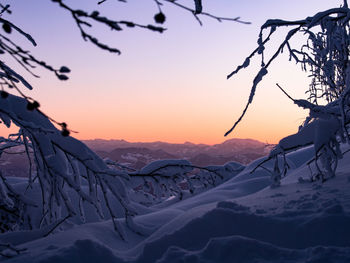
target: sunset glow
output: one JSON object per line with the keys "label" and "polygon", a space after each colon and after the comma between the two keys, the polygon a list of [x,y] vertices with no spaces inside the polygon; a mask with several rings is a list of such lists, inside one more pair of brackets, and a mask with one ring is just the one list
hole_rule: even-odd
{"label": "sunset glow", "polygon": [[[275,1],[271,0],[237,1],[222,0],[209,2],[203,7],[209,12],[228,17],[241,16],[243,20],[251,21],[253,25],[246,25],[230,22],[219,23],[204,17],[202,28],[191,15],[173,7],[163,7],[167,17],[165,27],[169,28],[162,34],[136,29],[127,29],[123,32],[111,32],[105,28],[96,27],[95,31],[100,40],[122,50],[122,55],[118,56],[99,49],[81,39],[79,32],[70,16],[50,1],[18,1],[11,4],[13,12],[12,20],[34,36],[39,46],[33,49],[24,39],[19,38],[25,48],[31,50],[35,56],[57,67],[64,65],[71,67],[70,80],[63,82],[58,80],[50,73],[40,69],[34,71],[42,77],[37,79],[29,75],[22,69],[18,69],[35,87],[34,91],[24,92],[39,101],[43,111],[57,120],[68,122],[70,129],[80,132],[72,135],[80,139],[124,139],[128,141],[163,141],[180,143],[187,142],[213,144],[232,138],[251,138],[270,143],[276,143],[283,137],[295,132],[307,113],[300,110],[276,87],[275,83],[280,83],[294,98],[306,98],[304,93],[308,84],[306,75],[285,56],[272,66],[268,75],[259,86],[255,100],[245,118],[234,132],[227,137],[223,136],[239,116],[248,98],[252,82],[260,62],[258,58],[254,61],[255,65],[227,81],[225,76],[237,67],[255,47],[260,25],[268,18],[303,19],[308,15],[333,6],[340,1],[320,0]],[[95,1],[87,1],[92,10],[96,8],[112,18],[134,20],[144,23],[152,22],[153,15],[157,12],[157,8],[146,1],[124,4],[112,1],[97,7]],[[1,126],[0,134],[9,132]],[[304,7],[300,10],[296,10],[302,3]],[[277,46],[271,46],[271,50],[275,50]],[[279,41],[277,36],[275,43]]]}

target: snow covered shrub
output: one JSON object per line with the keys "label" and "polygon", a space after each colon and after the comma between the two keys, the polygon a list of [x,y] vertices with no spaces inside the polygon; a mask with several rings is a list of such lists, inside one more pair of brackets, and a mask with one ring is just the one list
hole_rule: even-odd
{"label": "snow covered shrub", "polygon": [[[218,185],[233,177],[245,168],[236,162],[230,162],[222,166],[212,166],[200,167],[192,164],[187,160],[175,160],[159,160],[152,162],[141,169],[127,172],[131,179],[125,182],[125,184],[129,190],[130,199],[147,206],[151,206],[162,202],[166,200],[178,201]],[[110,160],[106,160],[108,164],[116,166],[122,170],[128,170],[115,163]]]}
{"label": "snow covered shrub", "polygon": [[[309,73],[311,81],[307,90],[308,100],[294,99],[281,87],[277,84],[280,89],[298,106],[309,111],[309,115],[300,127],[297,133],[283,138],[271,152],[269,158],[278,161],[276,157],[309,145],[314,145],[315,153],[316,177],[321,177],[323,181],[335,175],[338,160],[343,157],[340,148],[340,142],[350,143],[349,127],[350,119],[350,39],[350,11],[346,0],[342,7],[334,8],[321,12],[302,20],[292,21],[286,21],[278,19],[272,19],[267,21],[262,25],[258,40],[258,46],[235,71],[229,74],[228,78],[249,66],[251,58],[255,55],[261,55],[261,68],[254,80],[248,101],[241,115],[230,130],[225,135],[230,134],[237,124],[241,121],[253,100],[257,86],[262,79],[268,72],[268,68],[272,63],[284,50],[288,51],[290,59],[301,65],[302,69]],[[271,57],[265,58],[265,46],[272,36],[278,29],[284,27],[292,27]],[[288,165],[284,164],[284,168],[281,172],[276,163],[272,176],[273,184],[278,186],[281,174],[285,174]],[[293,48],[291,41],[298,33],[306,37],[305,42],[300,48]]]}

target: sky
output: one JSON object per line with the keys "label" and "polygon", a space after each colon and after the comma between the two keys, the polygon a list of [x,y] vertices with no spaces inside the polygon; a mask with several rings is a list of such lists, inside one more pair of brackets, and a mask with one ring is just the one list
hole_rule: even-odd
{"label": "sky", "polygon": [[[38,58],[58,68],[64,64],[72,70],[69,81],[60,81],[51,73],[39,68],[34,70],[41,78],[33,78],[8,57],[6,61],[28,79],[35,89],[24,93],[40,101],[42,111],[58,121],[68,123],[70,129],[77,131],[73,136],[79,139],[124,139],[128,141],[165,141],[175,143],[187,142],[213,144],[232,138],[250,138],[269,143],[277,143],[281,138],[296,132],[307,113],[299,109],[276,87],[275,83],[279,83],[295,98],[306,98],[304,93],[308,86],[307,74],[283,55],[270,67],[269,74],[259,85],[254,101],[240,125],[229,136],[224,137],[225,132],[230,128],[240,115],[248,98],[253,79],[259,68],[260,61],[257,57],[249,68],[227,81],[226,76],[238,66],[255,49],[260,26],[269,18],[279,18],[287,20],[303,19],[319,11],[338,6],[343,2],[336,0],[296,0],[292,1],[262,0],[203,0],[204,11],[223,17],[233,17],[240,16],[242,20],[251,21],[251,26],[228,21],[221,23],[202,16],[203,26],[199,25],[190,13],[170,5],[165,5],[162,10],[166,15],[165,32],[161,34],[141,29],[126,29],[121,32],[112,31],[108,28],[98,25],[88,30],[102,41],[121,50],[122,55],[115,55],[99,49],[90,43],[83,41],[73,19],[68,13],[49,0],[11,0],[13,14],[7,18],[33,36],[38,44],[35,48],[18,34],[12,36],[18,44],[30,51]],[[67,4],[87,10],[98,10],[101,14],[117,20],[126,20],[147,24],[151,23],[158,10],[153,0],[130,0],[126,3],[110,0],[101,5],[97,5],[98,0],[65,0]],[[267,52],[275,50],[286,31],[282,30],[267,48]],[[183,0],[184,5],[193,6],[193,1]],[[0,134],[4,134],[8,131],[1,127]]]}

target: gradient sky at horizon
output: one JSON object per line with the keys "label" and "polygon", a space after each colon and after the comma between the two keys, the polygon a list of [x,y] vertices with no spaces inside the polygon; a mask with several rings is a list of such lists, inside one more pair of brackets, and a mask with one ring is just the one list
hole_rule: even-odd
{"label": "gradient sky at horizon", "polygon": [[[123,51],[120,56],[103,51],[81,39],[79,31],[70,15],[49,0],[18,0],[10,2],[13,13],[9,19],[29,33],[37,40],[38,47],[34,48],[20,36],[14,36],[23,47],[32,51],[35,56],[57,67],[65,64],[72,70],[69,81],[61,82],[52,73],[39,69],[34,71],[42,77],[37,80],[11,62],[33,85],[36,90],[24,92],[41,103],[41,109],[56,120],[68,122],[70,128],[80,133],[72,135],[80,139],[124,139],[130,141],[163,141],[180,143],[185,142],[215,144],[231,138],[251,138],[275,144],[279,139],[296,131],[306,113],[297,108],[274,84],[279,82],[294,98],[305,98],[304,92],[309,84],[306,75],[284,55],[271,66],[268,76],[261,82],[254,101],[245,118],[233,133],[225,139],[224,134],[239,116],[246,103],[253,80],[259,66],[259,57],[254,60],[251,67],[227,81],[225,76],[237,67],[255,47],[260,25],[270,18],[279,18],[289,20],[302,19],[319,11],[342,5],[342,0],[301,0],[287,1],[265,0],[203,0],[204,11],[227,17],[240,16],[242,20],[251,21],[251,26],[232,22],[219,23],[215,20],[203,17],[204,26],[200,26],[190,13],[170,5],[163,6],[167,19],[164,25],[168,30],[162,34],[139,29],[127,29],[122,32],[112,32],[107,28],[96,25],[91,31],[102,41]],[[102,14],[118,20],[126,19],[147,24],[153,21],[153,15],[159,11],[152,0],[130,0],[127,4],[111,0],[97,7],[97,0],[81,1],[64,1],[73,6],[82,6],[89,10],[98,10]],[[276,49],[282,35],[277,34],[269,46],[271,51]],[[192,0],[184,1],[188,6],[193,5]]]}

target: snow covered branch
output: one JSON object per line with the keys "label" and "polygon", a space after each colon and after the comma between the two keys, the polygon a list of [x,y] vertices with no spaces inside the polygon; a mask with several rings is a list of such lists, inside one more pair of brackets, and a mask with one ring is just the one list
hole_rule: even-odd
{"label": "snow covered branch", "polygon": [[[40,222],[32,222],[34,228],[44,226],[50,224],[58,219],[68,216],[72,217],[80,213],[81,218],[84,218],[83,210],[77,211],[76,206],[70,198],[69,191],[74,191],[81,203],[86,202],[95,208],[96,212],[99,216],[104,217],[101,207],[101,202],[110,207],[112,202],[119,202],[123,208],[125,213],[118,216],[132,216],[132,209],[129,204],[128,197],[122,178],[126,180],[129,178],[127,174],[110,168],[93,152],[81,142],[71,137],[64,137],[54,126],[46,116],[42,114],[38,110],[28,111],[25,99],[11,95],[6,98],[2,98],[0,105],[0,117],[8,126],[12,122],[20,128],[19,136],[16,141],[7,140],[5,144],[1,145],[2,150],[14,145],[21,143],[32,150],[28,154],[32,154],[35,166],[34,173],[35,177],[33,179],[29,178],[29,187],[33,187],[33,183],[37,181],[40,186],[42,198]],[[109,216],[114,219],[117,215],[111,210]],[[103,192],[103,202],[99,197],[99,192]],[[4,191],[4,196],[7,193],[14,195],[12,191]],[[16,199],[23,201],[22,196]],[[87,185],[87,191],[84,185],[85,181]],[[25,229],[29,225],[23,225]],[[119,230],[116,224],[115,229]],[[5,200],[11,200],[10,197]]]}
{"label": "snow covered branch", "polygon": [[[350,119],[350,32],[350,10],[345,0],[343,7],[333,8],[316,14],[303,20],[289,21],[278,19],[271,19],[261,26],[261,30],[258,39],[258,47],[245,59],[244,63],[227,76],[230,78],[244,68],[248,67],[252,58],[256,55],[261,56],[261,68],[254,79],[249,98],[247,103],[239,118],[225,136],[231,133],[242,120],[254,98],[256,89],[269,67],[280,54],[287,49],[290,59],[301,65],[302,69],[310,73],[311,82],[307,91],[308,100],[298,99],[293,99],[285,90],[278,86],[297,106],[310,111],[309,115],[297,133],[283,138],[271,152],[268,159],[275,159],[275,167],[273,173],[273,184],[278,184],[281,173],[285,174],[288,168],[285,164],[282,172],[278,165],[278,156],[310,145],[314,145],[316,165],[320,178],[334,177],[338,161],[342,156],[340,149],[340,143],[346,141],[350,143],[349,127]],[[293,27],[286,33],[285,38],[269,58],[265,58],[265,44],[270,41],[272,35],[280,28]],[[305,43],[300,49],[292,47],[291,41],[298,33],[307,37]],[[263,37],[266,30],[269,32],[266,38]]]}
{"label": "snow covered branch", "polygon": [[196,166],[185,160],[158,160],[147,165],[139,171],[130,172],[129,175],[131,180],[125,184],[133,190],[134,194],[139,202],[148,205],[153,205],[162,201],[173,199],[181,200],[185,197],[202,192],[204,190],[218,185],[228,180],[241,171],[244,167],[239,164],[231,162],[221,166],[212,166],[202,167]]}
{"label": "snow covered branch", "polygon": [[[39,102],[24,94],[21,85],[30,90],[34,88],[23,76],[19,74],[4,61],[0,60],[0,119],[8,128],[13,124],[19,127],[18,133],[10,135],[7,139],[0,137],[0,158],[2,153],[18,153],[17,148],[26,153],[29,165],[28,170],[28,183],[21,193],[14,189],[0,172],[0,214],[6,219],[1,226],[1,231],[6,231],[18,229],[42,229],[47,228],[46,235],[50,234],[65,222],[80,217],[81,222],[85,222],[85,209],[94,209],[96,214],[101,218],[106,217],[111,219],[115,229],[123,240],[127,239],[118,219],[125,218],[126,224],[136,233],[141,234],[145,232],[133,222],[132,217],[137,214],[129,197],[129,192],[124,185],[131,182],[130,177],[135,178],[143,177],[152,182],[153,187],[162,187],[160,183],[165,182],[166,189],[171,189],[171,195],[182,195],[183,191],[179,185],[184,179],[189,184],[187,173],[196,167],[172,166],[171,170],[181,169],[164,180],[162,172],[171,167],[163,167],[157,171],[152,171],[148,174],[137,175],[135,171],[124,168],[120,169],[112,168],[81,142],[69,136],[71,132],[65,122],[58,122],[41,111]],[[0,22],[5,33],[0,34],[0,53],[6,53],[21,67],[34,77],[39,77],[33,70],[38,66],[54,73],[59,80],[67,80],[70,69],[65,66],[56,68],[37,58],[11,39],[10,35],[15,32],[19,34],[36,47],[36,43],[31,35],[25,32],[4,16],[11,14],[10,6],[0,4]],[[136,27],[161,33],[166,29],[161,26],[151,24],[145,25],[129,21],[111,19],[102,15],[97,11],[89,12],[71,7],[62,0],[51,0],[61,8],[70,13],[80,31],[82,38],[105,50],[119,54],[119,50],[99,41],[95,36],[86,30],[96,24],[100,24],[116,31]],[[195,0],[193,9],[171,0],[155,0],[159,11],[154,17],[154,21],[158,24],[163,24],[166,20],[161,8],[164,3],[169,3],[192,13],[197,20],[202,24],[199,16],[206,16],[221,21],[234,21],[242,23],[247,23],[237,18],[226,18],[213,15],[202,11],[202,0]],[[26,192],[37,191],[40,195],[41,204],[26,198]],[[210,174],[213,186],[216,171],[200,168]],[[10,89],[15,89],[21,97],[10,94]],[[163,178],[161,182],[157,182],[159,178]]]}

